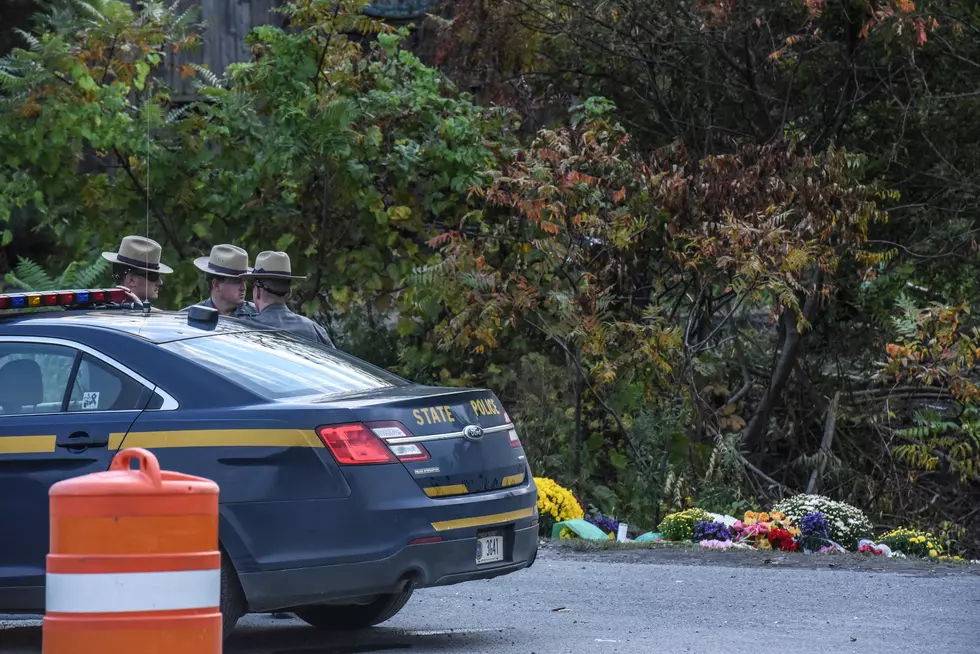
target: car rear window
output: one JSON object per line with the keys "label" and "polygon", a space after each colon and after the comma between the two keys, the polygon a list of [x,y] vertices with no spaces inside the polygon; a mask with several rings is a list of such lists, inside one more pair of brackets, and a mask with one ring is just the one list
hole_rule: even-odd
{"label": "car rear window", "polygon": [[317,395],[328,395],[406,385],[406,380],[342,352],[283,332],[244,332],[195,338],[167,343],[161,346],[193,361],[264,397],[275,400]]}

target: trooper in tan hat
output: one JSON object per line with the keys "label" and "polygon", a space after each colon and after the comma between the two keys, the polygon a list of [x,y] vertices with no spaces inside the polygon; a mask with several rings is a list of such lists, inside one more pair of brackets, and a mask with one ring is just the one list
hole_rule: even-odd
{"label": "trooper in tan hat", "polygon": [[322,326],[313,321],[290,310],[286,304],[291,292],[291,282],[295,279],[306,279],[292,274],[289,256],[285,252],[263,251],[256,257],[254,269],[243,277],[253,280],[252,296],[259,313],[251,318],[265,326],[290,332],[307,339],[333,347],[333,343]]}
{"label": "trooper in tan hat", "polygon": [[159,291],[163,284],[161,275],[173,273],[173,269],[161,263],[162,246],[154,240],[140,236],[130,235],[122,239],[118,252],[103,252],[101,256],[112,263],[112,277],[118,287],[126,289],[133,300],[152,301],[159,297]]}
{"label": "trooper in tan hat", "polygon": [[245,281],[243,276],[251,270],[248,266],[248,253],[242,248],[228,244],[220,244],[212,247],[210,255],[206,257],[198,257],[193,264],[205,274],[211,296],[197,304],[214,308],[222,315],[237,317],[253,316],[258,313],[255,305],[245,300]]}

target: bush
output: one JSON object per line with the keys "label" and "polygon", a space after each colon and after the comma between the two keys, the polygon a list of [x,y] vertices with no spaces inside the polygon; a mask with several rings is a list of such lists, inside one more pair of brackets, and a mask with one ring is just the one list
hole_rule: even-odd
{"label": "bush", "polygon": [[561,486],[551,479],[542,477],[535,477],[534,481],[538,490],[538,508],[541,520],[541,531],[546,535],[550,535],[552,527],[555,523],[584,517],[584,512],[581,506],[574,496],[571,491]]}
{"label": "bush", "polygon": [[703,509],[697,508],[692,508],[684,511],[671,514],[665,517],[658,527],[665,540],[676,541],[691,541],[694,537],[695,525],[699,522],[706,521],[710,521],[708,514]]}
{"label": "bush", "polygon": [[928,532],[904,528],[899,528],[885,534],[878,541],[886,545],[893,551],[899,551],[908,556],[912,556],[938,558],[943,552],[942,548],[935,536]]}
{"label": "bush", "polygon": [[810,513],[819,512],[826,521],[830,539],[845,548],[852,551],[856,550],[858,541],[862,539],[871,537],[873,528],[870,521],[861,510],[846,503],[832,500],[820,495],[798,494],[775,505],[774,510],[785,514],[796,524],[801,524],[802,518]]}

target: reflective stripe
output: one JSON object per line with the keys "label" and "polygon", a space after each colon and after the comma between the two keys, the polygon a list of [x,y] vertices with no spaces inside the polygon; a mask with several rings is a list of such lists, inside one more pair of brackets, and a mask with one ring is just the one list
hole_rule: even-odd
{"label": "reflective stripe", "polygon": [[457,529],[487,526],[492,525],[509,522],[532,517],[534,512],[534,508],[529,508],[505,513],[446,521],[432,523],[432,527],[437,531],[443,531]]}
{"label": "reflective stripe", "polygon": [[424,488],[425,494],[430,497],[444,497],[446,496],[468,494],[468,490],[466,486],[462,484],[455,485],[428,487]]}
{"label": "reflective stripe", "polygon": [[525,479],[525,473],[521,471],[521,473],[504,477],[501,484],[504,488],[513,486],[518,485],[523,483]]}
{"label": "reflective stripe", "polygon": [[186,610],[218,607],[220,603],[221,569],[168,572],[87,574],[65,574],[47,573],[46,578],[46,612],[69,613],[114,613],[148,611]]}
{"label": "reflective stripe", "polygon": [[324,448],[326,447],[313,430],[283,429],[226,429],[224,430],[186,430],[129,432],[122,444],[127,448],[138,447],[148,449],[202,447],[291,447]]}
{"label": "reflective stripe", "polygon": [[36,436],[0,436],[0,454],[45,453],[51,453],[55,451],[56,441],[56,435],[40,435]]}

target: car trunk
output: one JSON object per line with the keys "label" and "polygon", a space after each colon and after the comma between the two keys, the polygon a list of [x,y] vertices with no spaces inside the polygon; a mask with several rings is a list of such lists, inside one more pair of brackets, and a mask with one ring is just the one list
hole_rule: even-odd
{"label": "car trunk", "polygon": [[404,387],[366,394],[367,407],[355,397],[345,398],[346,402],[372,431],[384,441],[411,473],[422,490],[431,498],[445,498],[493,491],[525,484],[527,468],[524,451],[500,401],[492,392],[485,390],[461,390],[426,387]]}

